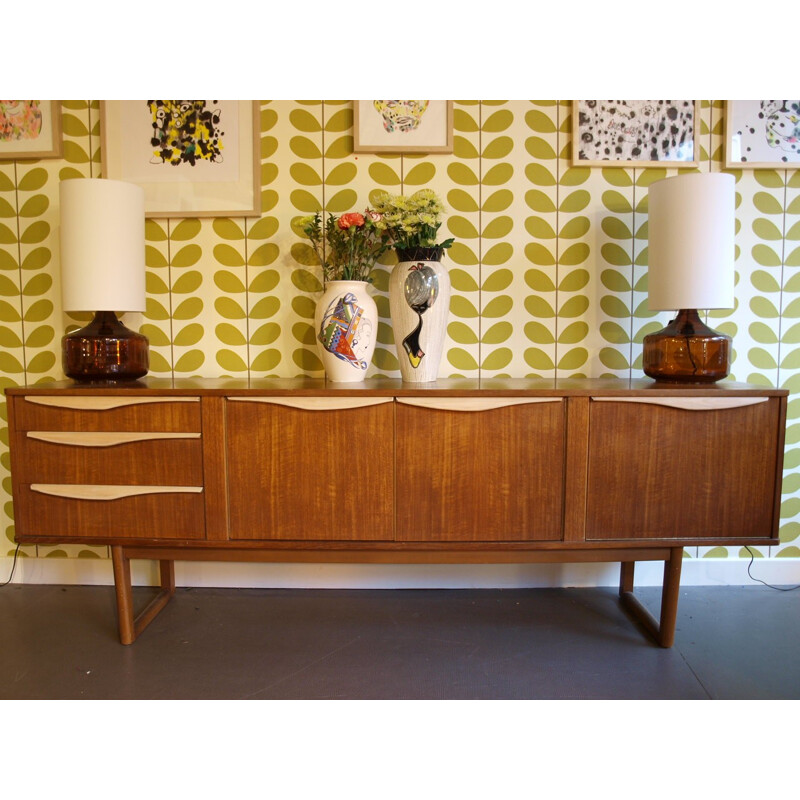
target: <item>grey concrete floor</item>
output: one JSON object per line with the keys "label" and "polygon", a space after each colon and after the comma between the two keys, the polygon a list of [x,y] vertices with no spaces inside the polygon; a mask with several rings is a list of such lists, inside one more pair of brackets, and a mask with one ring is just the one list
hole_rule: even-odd
{"label": "grey concrete floor", "polygon": [[[800,699],[800,592],[782,592],[763,586],[681,588],[675,644],[670,650],[657,647],[623,609],[613,589],[445,590],[337,590],[179,589],[169,605],[131,647],[119,644],[113,587],[10,585],[0,589],[0,699]],[[643,587],[636,594],[657,615],[661,590]],[[145,605],[155,590],[136,588],[136,607]]]}

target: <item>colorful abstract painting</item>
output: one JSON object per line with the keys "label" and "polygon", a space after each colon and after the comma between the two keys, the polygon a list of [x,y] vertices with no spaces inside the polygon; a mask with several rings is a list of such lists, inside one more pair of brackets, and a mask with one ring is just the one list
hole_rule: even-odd
{"label": "colorful abstract painting", "polygon": [[0,100],[0,140],[7,142],[28,139],[37,139],[42,131],[42,113],[39,100]]}
{"label": "colorful abstract painting", "polygon": [[430,102],[429,100],[373,100],[373,106],[376,113],[380,115],[384,129],[388,134],[397,131],[401,133],[408,133],[417,129]]}
{"label": "colorful abstract painting", "polygon": [[103,177],[135,183],[144,189],[146,217],[192,216],[197,217],[260,216],[260,153],[255,142],[255,130],[259,123],[257,104],[249,101],[207,100],[128,100],[101,102],[102,165]]}
{"label": "colorful abstract painting", "polygon": [[60,104],[54,101],[34,100],[0,100],[0,158],[35,158],[58,157],[62,153],[61,132],[61,111]]}
{"label": "colorful abstract painting", "polygon": [[408,152],[447,153],[453,151],[453,104],[449,101],[427,100],[354,100],[354,152]]}
{"label": "colorful abstract painting", "polygon": [[222,111],[217,101],[195,100],[147,100],[147,106],[152,120],[152,134],[149,141],[154,153],[149,163],[174,165],[185,164],[193,166],[202,161],[218,164],[223,162],[223,145],[224,130],[221,124]]}

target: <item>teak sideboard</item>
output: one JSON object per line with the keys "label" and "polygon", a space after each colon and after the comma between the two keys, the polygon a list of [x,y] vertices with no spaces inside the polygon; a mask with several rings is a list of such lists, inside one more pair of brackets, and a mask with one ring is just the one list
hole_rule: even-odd
{"label": "teak sideboard", "polygon": [[[673,643],[683,549],[688,546],[777,544],[787,391],[727,382],[704,386],[657,384],[650,380],[449,379],[421,385],[377,378],[358,384],[334,384],[312,379],[266,379],[257,381],[145,379],[132,384],[102,387],[64,382],[6,389],[16,537],[23,544],[79,543],[111,546],[121,642],[131,644],[175,591],[174,560],[381,563],[621,562],[620,594],[625,606],[665,648]],[[634,564],[642,559],[665,562],[660,619],[656,620],[633,594]],[[159,560],[162,590],[142,612],[134,613],[129,560]]]}

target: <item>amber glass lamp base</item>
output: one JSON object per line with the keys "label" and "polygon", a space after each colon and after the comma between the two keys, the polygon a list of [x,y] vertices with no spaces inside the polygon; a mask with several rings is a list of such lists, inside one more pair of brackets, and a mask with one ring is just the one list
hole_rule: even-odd
{"label": "amber glass lamp base", "polygon": [[62,338],[63,370],[68,377],[80,382],[113,382],[135,380],[145,375],[149,368],[149,343],[146,336],[130,330],[119,321],[113,311],[98,311],[89,325]]}
{"label": "amber glass lamp base", "polygon": [[711,383],[726,377],[730,370],[731,338],[708,327],[700,319],[696,309],[684,309],[663,329],[644,338],[643,361],[644,374],[658,381],[680,383]]}

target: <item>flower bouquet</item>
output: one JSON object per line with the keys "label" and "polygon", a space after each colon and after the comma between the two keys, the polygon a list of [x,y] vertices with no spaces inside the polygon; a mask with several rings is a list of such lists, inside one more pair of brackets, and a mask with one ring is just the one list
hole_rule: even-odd
{"label": "flower bouquet", "polygon": [[425,260],[440,260],[442,251],[450,247],[454,241],[453,237],[437,243],[438,232],[441,225],[441,215],[444,211],[443,205],[435,193],[429,189],[422,189],[409,196],[397,195],[381,192],[375,198],[374,209],[375,215],[374,224],[381,234],[386,248],[392,247],[396,250],[400,261]]}
{"label": "flower bouquet", "polygon": [[323,270],[323,278],[325,282],[337,280],[369,281],[369,275],[379,257],[387,248],[380,231],[376,225],[377,214],[368,210],[363,214],[355,212],[344,214],[338,217],[330,214],[323,225],[321,212],[304,217],[298,221],[297,226],[310,241]]}

